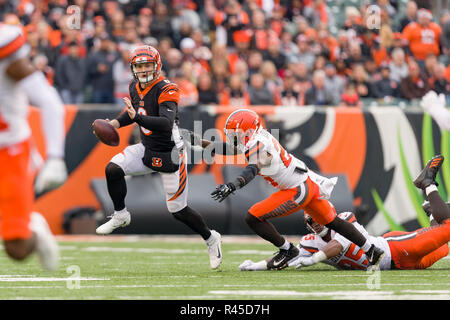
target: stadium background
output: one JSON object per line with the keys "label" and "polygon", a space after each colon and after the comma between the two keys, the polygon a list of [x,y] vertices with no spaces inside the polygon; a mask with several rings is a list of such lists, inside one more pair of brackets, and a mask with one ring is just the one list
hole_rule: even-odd
{"label": "stadium background", "polygon": [[[93,232],[95,223],[109,213],[110,205],[101,196],[104,167],[111,157],[137,138],[132,127],[120,129],[121,143],[116,149],[100,144],[92,134],[91,124],[95,118],[114,118],[121,110],[120,98],[126,95],[131,75],[128,63],[129,51],[137,41],[155,46],[161,52],[164,74],[181,86],[180,127],[192,129],[193,120],[202,120],[203,129],[222,128],[227,113],[239,106],[253,108],[263,115],[268,127],[280,129],[282,143],[309,166],[325,174],[338,174],[351,195],[338,208],[353,209],[370,233],[379,234],[389,230],[411,230],[429,223],[419,209],[424,197],[412,186],[411,179],[435,152],[450,156],[448,132],[441,132],[434,121],[419,108],[418,99],[430,89],[449,95],[450,67],[450,14],[444,10],[448,3],[443,1],[252,1],[0,1],[0,16],[6,23],[22,24],[31,48],[33,62],[59,91],[66,105],[66,159],[70,176],[65,186],[37,198],[36,208],[46,216],[54,233]],[[235,198],[238,207],[229,200],[222,205],[214,204],[208,196],[215,184],[220,183],[231,169],[222,166],[198,163],[190,165],[190,201],[222,233],[249,233],[243,224],[243,211],[256,200],[250,195],[261,196],[270,191],[263,181],[254,182],[246,195]],[[189,229],[165,222],[171,220],[158,193],[158,176],[152,176],[145,180],[128,180],[149,197],[128,196],[127,203],[138,202],[137,217],[141,229],[127,231],[142,233],[189,233]],[[438,52],[424,55],[407,42],[404,27],[418,16],[413,4],[433,11],[433,18],[443,33],[435,38]],[[31,109],[30,122],[38,150],[45,156],[38,109]],[[280,231],[288,234],[303,233],[301,215],[297,214],[281,221]],[[376,4],[381,8],[380,29],[367,29],[367,5]],[[441,195],[450,196],[450,168],[446,162],[439,178]],[[404,51],[405,56],[396,66],[392,52]],[[417,61],[421,73],[415,77],[407,76],[415,71],[413,61]]]}

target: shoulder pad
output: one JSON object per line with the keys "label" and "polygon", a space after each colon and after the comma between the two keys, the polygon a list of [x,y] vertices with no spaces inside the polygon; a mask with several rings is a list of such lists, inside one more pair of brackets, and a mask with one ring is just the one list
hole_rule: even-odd
{"label": "shoulder pad", "polygon": [[166,79],[164,79],[157,84],[160,85],[160,93],[158,99],[158,104],[159,104],[163,102],[170,101],[174,102],[178,104],[180,97],[180,90],[177,84],[174,83]]}

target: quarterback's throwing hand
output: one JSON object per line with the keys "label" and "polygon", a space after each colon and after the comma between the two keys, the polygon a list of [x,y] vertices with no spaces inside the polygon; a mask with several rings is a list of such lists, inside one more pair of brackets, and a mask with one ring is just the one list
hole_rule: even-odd
{"label": "quarterback's throwing hand", "polygon": [[236,190],[236,188],[233,183],[229,183],[227,184],[222,184],[216,187],[215,191],[212,192],[211,195],[214,200],[219,200],[217,201],[221,202]]}

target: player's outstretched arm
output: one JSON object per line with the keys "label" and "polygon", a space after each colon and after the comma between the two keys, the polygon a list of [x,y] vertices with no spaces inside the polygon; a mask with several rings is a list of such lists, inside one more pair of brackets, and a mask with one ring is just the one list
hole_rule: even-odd
{"label": "player's outstretched arm", "polygon": [[49,85],[43,74],[35,69],[27,57],[20,57],[20,50],[25,50],[20,48],[18,53],[19,57],[10,64],[6,70],[9,77],[18,83],[25,92],[28,97],[31,104],[41,109],[41,118],[47,150],[47,158],[46,162],[36,178],[35,187],[35,192],[38,194],[57,188],[65,182],[67,178],[67,168],[64,160],[65,152],[65,129],[64,122],[65,113],[64,106],[55,88]]}
{"label": "player's outstretched arm", "polygon": [[257,174],[259,170],[258,166],[254,164],[249,164],[236,179],[235,181],[231,182],[217,186],[215,190],[211,194],[212,198],[217,201],[221,202],[231,194],[238,189],[242,188],[252,180]]}
{"label": "player's outstretched arm", "polygon": [[266,152],[260,153],[255,153],[249,158],[248,162],[249,164],[236,179],[235,181],[224,184],[217,186],[215,190],[211,194],[212,198],[217,201],[221,202],[231,194],[235,191],[242,188],[254,179],[260,170],[262,168],[268,164],[271,160],[272,156]]}
{"label": "player's outstretched arm", "polygon": [[241,154],[240,150],[235,146],[233,146],[226,142],[220,141],[222,142],[211,141],[203,139],[201,139],[201,144],[202,148],[209,150],[210,150],[212,155],[216,154],[221,155],[236,155]]}
{"label": "player's outstretched arm", "polygon": [[252,260],[246,260],[242,263],[238,267],[240,271],[262,271],[267,270],[267,260],[270,260],[271,259],[266,259],[266,260],[262,260],[257,262],[253,262]]}
{"label": "player's outstretched arm", "polygon": [[47,147],[47,152],[49,157],[64,158],[65,138],[64,118],[65,114],[64,105],[54,87],[50,86],[42,73],[34,68],[28,58],[22,58],[15,61],[8,66],[6,72],[13,80],[17,81],[28,97],[32,105],[37,106],[41,111],[41,116]]}
{"label": "player's outstretched arm", "polygon": [[323,261],[339,255],[343,248],[342,244],[335,240],[331,240],[322,250],[320,250],[309,257],[300,257],[290,262],[288,266],[294,266],[297,268],[299,268],[307,266],[311,266]]}

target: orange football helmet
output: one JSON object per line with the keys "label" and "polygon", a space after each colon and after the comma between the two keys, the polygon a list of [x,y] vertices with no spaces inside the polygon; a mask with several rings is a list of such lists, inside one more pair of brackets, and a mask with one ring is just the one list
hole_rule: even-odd
{"label": "orange football helmet", "polygon": [[[139,82],[144,83],[148,83],[153,81],[159,78],[161,70],[162,64],[159,52],[153,47],[148,45],[142,45],[135,48],[132,52],[130,61],[130,65],[133,75]],[[137,71],[135,66],[142,63],[153,63],[153,71]]]}
{"label": "orange football helmet", "polygon": [[224,130],[228,143],[239,148],[243,152],[244,147],[259,129],[262,128],[261,122],[257,113],[251,110],[245,109],[239,109],[230,114],[231,115],[227,118]]}

